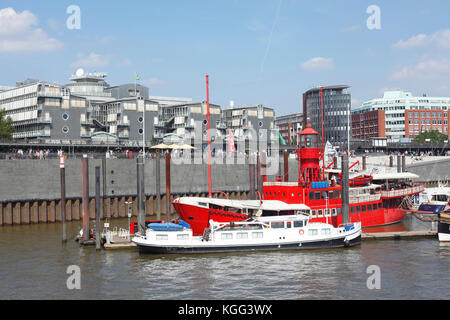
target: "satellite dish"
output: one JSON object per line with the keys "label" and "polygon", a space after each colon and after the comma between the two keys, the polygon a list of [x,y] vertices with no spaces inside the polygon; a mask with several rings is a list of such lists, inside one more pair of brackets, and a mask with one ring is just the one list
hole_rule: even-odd
{"label": "satellite dish", "polygon": [[82,68],[80,68],[78,69],[77,70],[75,74],[77,74],[75,75],[79,77],[84,75],[84,70]]}

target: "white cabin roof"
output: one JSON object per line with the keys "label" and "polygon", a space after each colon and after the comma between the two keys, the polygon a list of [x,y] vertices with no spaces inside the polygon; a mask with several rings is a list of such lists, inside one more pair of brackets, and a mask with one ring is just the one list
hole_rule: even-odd
{"label": "white cabin roof", "polygon": [[177,199],[181,203],[191,205],[199,205],[199,203],[205,203],[213,204],[219,206],[226,207],[230,207],[244,209],[244,208],[268,210],[276,211],[293,210],[310,210],[310,208],[303,204],[288,204],[284,202],[276,200],[263,200],[261,205],[259,200],[234,200],[214,198],[190,197],[182,197]]}
{"label": "white cabin roof", "polygon": [[416,174],[408,172],[402,172],[400,173],[387,173],[373,174],[373,180],[387,180],[406,179],[416,179],[420,177]]}

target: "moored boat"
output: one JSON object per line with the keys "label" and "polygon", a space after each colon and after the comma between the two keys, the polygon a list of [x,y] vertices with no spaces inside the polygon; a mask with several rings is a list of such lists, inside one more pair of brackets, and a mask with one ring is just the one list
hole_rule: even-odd
{"label": "moored boat", "polygon": [[361,238],[361,224],[357,222],[338,227],[323,223],[314,223],[309,221],[309,216],[304,214],[296,214],[298,215],[262,217],[254,217],[244,221],[232,222],[221,222],[209,221],[209,226],[201,236],[195,236],[192,229],[185,226],[183,228],[175,227],[164,230],[149,227],[144,235],[135,237],[131,240],[138,245],[140,253],[166,254],[181,253],[207,253],[268,250],[303,249],[348,247],[360,244]]}

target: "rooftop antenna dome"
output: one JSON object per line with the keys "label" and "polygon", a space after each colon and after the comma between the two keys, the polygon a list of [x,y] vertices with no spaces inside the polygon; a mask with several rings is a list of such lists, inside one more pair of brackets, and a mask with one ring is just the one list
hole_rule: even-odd
{"label": "rooftop antenna dome", "polygon": [[80,69],[77,69],[75,75],[79,77],[83,76],[84,74],[84,70],[82,68],[78,68]]}

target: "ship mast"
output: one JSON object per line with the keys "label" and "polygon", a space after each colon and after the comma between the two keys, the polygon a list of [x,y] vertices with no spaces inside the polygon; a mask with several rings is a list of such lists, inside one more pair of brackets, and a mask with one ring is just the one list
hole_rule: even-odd
{"label": "ship mast", "polygon": [[208,149],[208,184],[209,196],[211,199],[212,195],[212,191],[211,172],[211,154],[210,133],[210,119],[209,98],[209,77],[210,76],[206,75],[206,85],[207,105],[207,129]]}
{"label": "ship mast", "polygon": [[322,128],[321,132],[322,138],[322,176],[322,180],[324,180],[325,164],[325,157],[324,150],[325,152],[324,143],[324,126],[323,107],[323,89],[321,86],[320,91],[321,110],[321,122]]}

